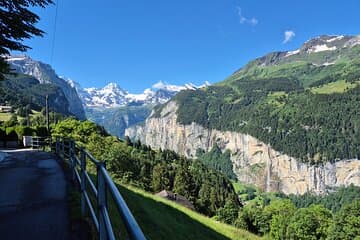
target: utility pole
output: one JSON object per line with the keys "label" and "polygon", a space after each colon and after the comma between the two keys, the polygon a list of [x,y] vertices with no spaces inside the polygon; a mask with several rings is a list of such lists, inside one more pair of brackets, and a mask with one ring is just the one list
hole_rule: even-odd
{"label": "utility pole", "polygon": [[28,104],[26,107],[26,116],[27,126],[30,126],[29,110]]}
{"label": "utility pole", "polygon": [[50,129],[49,124],[50,124],[49,113],[48,99],[48,95],[46,95],[46,120],[47,130],[49,134]]}

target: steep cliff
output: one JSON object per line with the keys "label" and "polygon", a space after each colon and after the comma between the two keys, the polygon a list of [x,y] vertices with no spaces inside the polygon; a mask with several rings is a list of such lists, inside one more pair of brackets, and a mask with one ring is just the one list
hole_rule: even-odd
{"label": "steep cliff", "polygon": [[133,127],[126,130],[125,134],[155,148],[170,149],[175,151],[188,157],[195,157],[196,149],[202,149],[208,152],[216,143],[222,150],[229,149],[231,152],[231,158],[233,165],[233,169],[239,180],[247,183],[251,183],[256,185],[267,191],[281,191],[287,194],[293,193],[300,194],[310,191],[320,194],[328,188],[352,184],[360,186],[360,161],[356,159],[342,160],[335,163],[328,163],[316,166],[302,163],[294,158],[276,151],[267,144],[249,135],[236,132],[207,129],[200,125],[195,123],[184,125],[178,123],[176,112],[178,108],[177,104],[172,100],[161,111],[160,116],[147,118],[145,125]]}

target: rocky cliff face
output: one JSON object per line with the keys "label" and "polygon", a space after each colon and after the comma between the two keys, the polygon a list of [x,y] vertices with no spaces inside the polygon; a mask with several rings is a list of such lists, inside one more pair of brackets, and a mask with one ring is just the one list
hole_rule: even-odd
{"label": "rocky cliff face", "polygon": [[162,110],[160,118],[148,118],[144,126],[138,126],[127,129],[125,134],[155,148],[170,149],[175,151],[188,157],[195,157],[196,150],[200,148],[208,152],[216,143],[222,150],[229,149],[232,154],[231,158],[233,165],[233,169],[239,180],[243,182],[254,184],[267,191],[281,191],[287,194],[293,193],[300,194],[310,191],[320,194],[328,188],[352,184],[360,186],[360,160],[356,159],[346,160],[339,161],[333,164],[328,163],[320,166],[313,166],[299,162],[298,160],[289,156],[276,151],[268,145],[249,135],[229,131],[223,132],[212,129],[207,129],[197,124],[185,125],[178,124],[176,120],[176,114],[177,106],[175,102],[169,102],[166,107]]}

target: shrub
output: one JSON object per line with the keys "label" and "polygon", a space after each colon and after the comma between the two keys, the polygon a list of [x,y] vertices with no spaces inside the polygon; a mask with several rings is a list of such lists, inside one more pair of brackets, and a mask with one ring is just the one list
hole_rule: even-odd
{"label": "shrub", "polygon": [[39,126],[35,127],[34,131],[36,136],[39,136],[44,137],[48,136],[48,132],[46,127],[42,126]]}
{"label": "shrub", "polygon": [[9,141],[18,141],[18,134],[16,132],[14,127],[10,127],[6,128],[6,140]]}
{"label": "shrub", "polygon": [[0,129],[0,141],[5,141],[6,137],[6,133],[5,129],[1,128]]}
{"label": "shrub", "polygon": [[30,127],[24,126],[17,126],[15,129],[16,132],[20,140],[24,136],[30,136],[32,135],[34,130]]}

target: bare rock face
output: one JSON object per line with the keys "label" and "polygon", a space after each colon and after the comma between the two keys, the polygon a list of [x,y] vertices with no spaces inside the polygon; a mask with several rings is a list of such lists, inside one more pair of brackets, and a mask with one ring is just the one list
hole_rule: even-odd
{"label": "bare rock face", "polygon": [[169,149],[191,158],[195,158],[196,150],[199,148],[209,152],[215,143],[223,150],[228,149],[231,151],[231,158],[233,165],[233,169],[239,181],[254,184],[266,191],[280,191],[286,194],[302,194],[309,191],[319,194],[323,193],[328,188],[352,184],[360,186],[360,160],[356,159],[346,160],[339,161],[333,164],[327,162],[325,165],[317,166],[302,163],[294,158],[276,151],[268,145],[249,135],[236,132],[225,131],[225,132],[212,129],[207,129],[197,124],[185,125],[178,124],[176,114],[177,106],[175,102],[169,102],[162,111],[160,118],[148,118],[144,126],[138,126],[126,129],[125,134],[133,139],[138,139],[143,143],[155,148]]}

